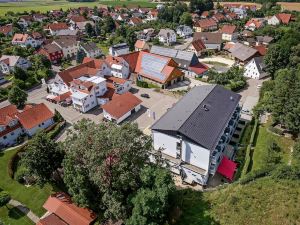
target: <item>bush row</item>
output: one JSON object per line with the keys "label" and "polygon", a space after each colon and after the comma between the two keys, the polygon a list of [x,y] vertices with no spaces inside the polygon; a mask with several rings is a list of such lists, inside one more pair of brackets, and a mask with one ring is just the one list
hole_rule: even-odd
{"label": "bush row", "polygon": [[242,178],[246,176],[245,175],[249,172],[249,167],[252,159],[251,157],[252,153],[251,155],[251,149],[253,145],[254,139],[257,131],[258,125],[258,121],[256,118],[254,125],[251,135],[249,145],[248,145],[246,150],[245,161],[243,169],[241,175]]}
{"label": "bush row", "polygon": [[14,178],[14,174],[17,167],[18,163],[20,159],[20,153],[25,151],[25,149],[28,143],[23,144],[25,145],[20,146],[14,154],[13,154],[8,163],[8,173],[10,177],[11,178],[13,179]]}

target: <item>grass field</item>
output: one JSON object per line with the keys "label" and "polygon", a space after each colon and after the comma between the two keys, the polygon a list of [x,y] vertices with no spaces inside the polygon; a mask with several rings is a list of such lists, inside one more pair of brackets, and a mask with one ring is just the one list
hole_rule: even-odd
{"label": "grass field", "polygon": [[[55,191],[51,185],[47,184],[43,187],[36,186],[27,187],[10,178],[8,175],[7,168],[8,162],[9,160],[16,150],[11,150],[4,153],[0,152],[0,189],[7,191],[11,194],[12,198],[19,201],[29,207],[33,212],[39,216],[43,215],[45,211],[42,206],[51,193]],[[9,224],[15,224],[14,222]]]}
{"label": "grass field", "polygon": [[1,3],[0,6],[0,16],[4,16],[6,12],[10,11],[17,12],[22,12],[26,11],[29,12],[32,10],[43,12],[49,11],[55,9],[61,9],[65,10],[71,8],[77,8],[81,6],[85,6],[92,7],[96,6],[98,7],[102,5],[115,6],[119,6],[126,5],[130,6],[153,7],[157,4],[151,3],[145,0],[118,1],[108,0],[109,1],[103,0],[92,2],[79,3],[69,2],[65,0],[56,0],[58,1],[50,0],[27,0],[23,2],[21,2]]}
{"label": "grass field", "polygon": [[34,223],[29,219],[28,219],[26,215],[16,208],[15,208],[11,206],[6,206],[8,207],[4,207],[0,208],[0,221],[4,223],[6,225],[33,225]]}
{"label": "grass field", "polygon": [[282,151],[282,153],[283,161],[287,163],[289,159],[290,155],[290,146],[291,148],[294,144],[294,140],[290,139],[280,136],[278,136],[267,131],[268,125],[269,127],[271,123],[270,119],[269,122],[265,124],[259,126],[259,128],[257,134],[257,139],[256,139],[254,151],[253,155],[253,159],[252,170],[260,169],[264,162],[262,161],[261,157],[266,148],[267,147],[270,140],[274,140],[281,147]]}
{"label": "grass field", "polygon": [[278,2],[276,3],[282,6],[280,7],[284,10],[296,11],[300,11],[300,3],[298,2]]}

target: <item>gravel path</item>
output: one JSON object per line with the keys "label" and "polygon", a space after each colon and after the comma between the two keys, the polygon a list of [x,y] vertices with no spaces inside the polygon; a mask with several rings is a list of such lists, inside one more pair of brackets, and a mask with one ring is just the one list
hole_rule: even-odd
{"label": "gravel path", "polygon": [[11,199],[9,202],[10,205],[15,207],[19,209],[19,210],[25,214],[26,214],[26,216],[36,224],[39,220],[39,217],[31,211],[31,210],[21,203],[15,200]]}

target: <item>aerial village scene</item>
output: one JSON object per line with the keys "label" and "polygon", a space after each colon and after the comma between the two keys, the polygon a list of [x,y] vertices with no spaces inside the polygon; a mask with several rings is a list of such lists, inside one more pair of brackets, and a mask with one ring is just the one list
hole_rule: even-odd
{"label": "aerial village scene", "polygon": [[165,1],[128,0],[124,1],[82,0],[0,0],[0,225],[258,225],[300,225],[300,3],[271,1],[215,2],[211,0]]}

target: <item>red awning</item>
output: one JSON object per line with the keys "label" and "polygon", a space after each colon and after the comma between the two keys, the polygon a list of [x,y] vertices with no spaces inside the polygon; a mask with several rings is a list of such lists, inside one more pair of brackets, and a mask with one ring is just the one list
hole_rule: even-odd
{"label": "red awning", "polygon": [[225,156],[224,156],[217,170],[218,174],[219,173],[231,181],[233,180],[233,178],[235,171],[237,167],[237,164],[234,162],[230,160]]}

